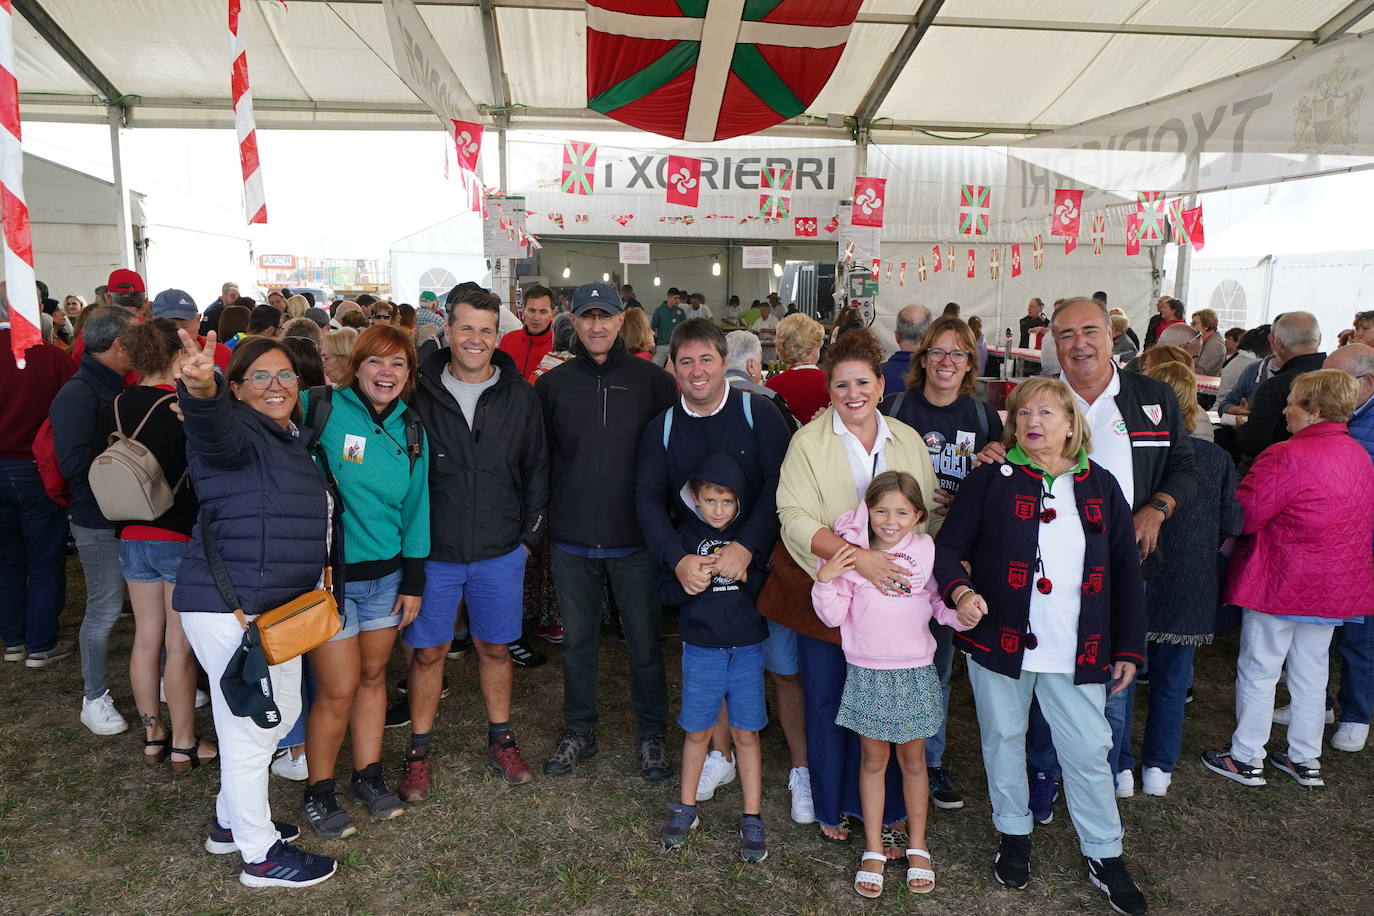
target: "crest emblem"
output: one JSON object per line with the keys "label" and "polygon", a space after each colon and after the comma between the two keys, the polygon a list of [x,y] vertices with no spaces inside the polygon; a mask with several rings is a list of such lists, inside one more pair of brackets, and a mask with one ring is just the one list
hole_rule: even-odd
{"label": "crest emblem", "polygon": [[1091,524],[1098,525],[1102,525],[1102,511],[1100,503],[1095,500],[1090,502],[1085,502],[1083,506],[1083,514],[1085,519]]}
{"label": "crest emblem", "polygon": [[1351,153],[1356,143],[1360,106],[1365,94],[1365,88],[1357,83],[1365,72],[1360,68],[1347,65],[1345,55],[1336,60],[1331,69],[1311,83],[1312,94],[1303,96],[1294,110],[1295,119],[1293,153],[1330,154]]}
{"label": "crest emblem", "polygon": [[1019,494],[1015,496],[1014,515],[1018,520],[1029,520],[1037,516],[1037,510],[1036,499],[1027,495]]}
{"label": "crest emblem", "polygon": [[1103,586],[1103,571],[1099,567],[1094,567],[1090,573],[1087,580],[1082,587],[1084,595],[1095,595],[1101,593]]}
{"label": "crest emblem", "polygon": [[1077,657],[1077,664],[1081,666],[1095,666],[1097,663],[1097,657],[1099,649],[1099,637],[1094,636],[1084,641],[1083,652]]}
{"label": "crest emblem", "polygon": [[1142,406],[1143,412],[1153,425],[1159,425],[1163,416],[1162,407],[1158,404],[1147,404]]}
{"label": "crest emblem", "polygon": [[1003,652],[1009,654],[1014,654],[1019,650],[1020,644],[1020,633],[1009,629],[1005,629],[1001,632],[999,645]]}
{"label": "crest emblem", "polygon": [[1007,579],[1009,586],[1018,590],[1026,587],[1029,576],[1029,564],[1012,561],[1009,566],[1008,570]]}

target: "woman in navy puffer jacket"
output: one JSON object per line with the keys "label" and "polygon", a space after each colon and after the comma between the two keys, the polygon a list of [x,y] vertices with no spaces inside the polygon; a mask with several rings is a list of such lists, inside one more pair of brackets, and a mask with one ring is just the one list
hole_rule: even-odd
{"label": "woman in navy puffer jacket", "polygon": [[300,658],[268,668],[281,722],[274,728],[259,728],[251,718],[234,716],[225,699],[219,681],[244,632],[215,584],[204,550],[202,525],[209,524],[244,614],[253,617],[317,587],[326,559],[329,503],[324,482],[298,435],[294,420],[299,418],[298,381],[290,352],[274,339],[252,336],[240,342],[222,380],[213,369],[214,333],[201,345],[182,331],[180,337],[189,354],[182,367],[179,399],[185,422],[188,463],[195,490],[201,501],[201,515],[179,569],[173,602],[195,654],[210,678],[213,712],[220,747],[221,789],[205,846],[212,853],[241,853],[244,864],[239,880],[247,886],[305,886],[327,880],[337,867],[333,859],[307,854],[288,844],[301,833],[296,827],[272,822],[268,800],[268,767],[278,742],[300,715]]}

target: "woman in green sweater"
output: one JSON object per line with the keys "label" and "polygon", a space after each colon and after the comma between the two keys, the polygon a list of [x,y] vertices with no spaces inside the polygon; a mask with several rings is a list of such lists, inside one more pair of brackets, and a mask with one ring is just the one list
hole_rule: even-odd
{"label": "woman in green sweater", "polygon": [[348,792],[378,820],[402,814],[402,803],[383,781],[380,758],[386,706],[385,671],[399,627],[407,626],[418,613],[424,585],[424,562],[429,552],[428,458],[418,418],[405,404],[413,390],[417,358],[411,339],[398,328],[376,324],[359,335],[350,353],[348,368],[337,389],[313,389],[303,395],[308,427],[319,436],[311,450],[341,504],[342,553],[344,564],[343,629],[336,637],[307,654],[318,685],[306,724],[307,784],[304,795],[304,815],[317,834],[334,840],[357,832],[349,815],[337,802],[333,776],[345,728],[351,728],[354,768]]}

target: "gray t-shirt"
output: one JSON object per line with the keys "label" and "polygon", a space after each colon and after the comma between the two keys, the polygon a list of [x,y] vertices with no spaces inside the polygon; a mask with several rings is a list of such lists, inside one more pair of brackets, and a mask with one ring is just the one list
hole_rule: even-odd
{"label": "gray t-shirt", "polygon": [[470,429],[473,425],[475,408],[482,393],[495,385],[499,381],[501,369],[494,367],[492,376],[482,383],[464,383],[453,377],[450,366],[445,368],[441,375],[442,381],[446,389],[457,401]]}

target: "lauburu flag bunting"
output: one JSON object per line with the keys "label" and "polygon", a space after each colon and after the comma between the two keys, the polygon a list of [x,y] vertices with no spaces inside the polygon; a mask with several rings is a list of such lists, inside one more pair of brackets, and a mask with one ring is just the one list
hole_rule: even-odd
{"label": "lauburu flag bunting", "polygon": [[1082,190],[1058,189],[1055,193],[1054,207],[1052,212],[1051,235],[1075,238],[1080,234]]}
{"label": "lauburu flag bunting", "polygon": [[1129,256],[1139,255],[1141,244],[1140,238],[1143,222],[1142,217],[1138,214],[1128,214],[1125,221],[1125,253]]}
{"label": "lauburu flag bunting", "polygon": [[1013,243],[1010,248],[1011,258],[1011,276],[1014,278],[1021,276],[1022,267],[1021,252],[1019,243]]}
{"label": "lauburu flag bunting", "polygon": [[799,237],[816,237],[818,228],[818,220],[814,217],[796,217],[794,220],[794,236]]}
{"label": "lauburu flag bunting", "polygon": [[1200,203],[1198,206],[1182,212],[1181,217],[1188,239],[1195,251],[1201,251],[1205,243],[1202,206]]}
{"label": "lauburu flag bunting", "polygon": [[701,159],[669,155],[667,165],[666,199],[668,203],[694,208],[698,206],[700,190]]}
{"label": "lauburu flag bunting", "polygon": [[868,177],[857,177],[855,181],[852,208],[851,224],[857,226],[881,228],[883,224],[884,210],[885,179]]}

